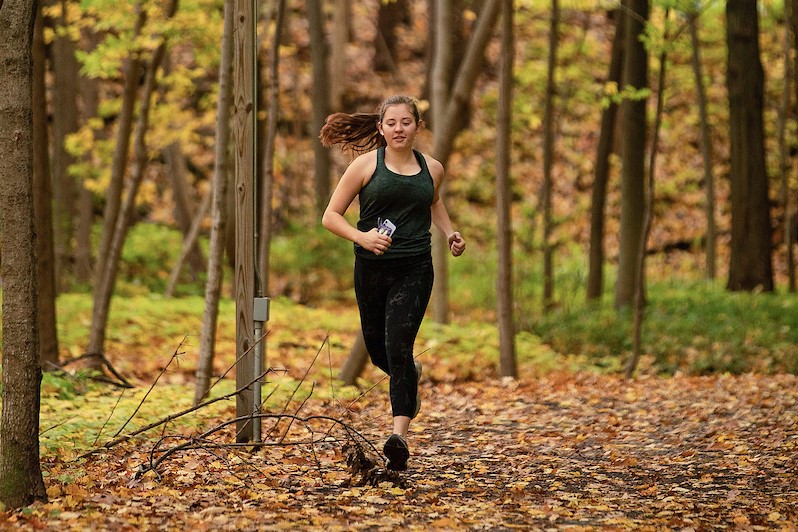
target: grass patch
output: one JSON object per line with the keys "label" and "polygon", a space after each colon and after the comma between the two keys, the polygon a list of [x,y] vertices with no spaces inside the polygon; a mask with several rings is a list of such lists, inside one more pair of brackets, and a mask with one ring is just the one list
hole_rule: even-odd
{"label": "grass patch", "polygon": [[[702,374],[725,372],[736,374],[748,372],[773,373],[798,371],[798,316],[795,312],[795,296],[788,294],[761,294],[742,292],[728,292],[717,284],[700,281],[688,281],[676,286],[669,282],[654,282],[649,286],[646,319],[643,330],[643,347],[645,363],[650,371],[668,374],[679,372]],[[605,305],[584,305],[554,311],[526,323],[526,327],[560,353],[580,353],[601,367],[611,367],[630,356],[632,347],[631,337],[632,317],[630,311],[618,312]]]}

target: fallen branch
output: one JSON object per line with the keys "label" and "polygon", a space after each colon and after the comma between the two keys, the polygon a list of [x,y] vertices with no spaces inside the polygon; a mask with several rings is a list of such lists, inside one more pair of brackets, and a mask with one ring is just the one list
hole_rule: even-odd
{"label": "fallen branch", "polygon": [[270,368],[262,373],[246,385],[230,393],[203,402],[198,405],[193,406],[163,418],[123,436],[117,438],[104,444],[99,448],[93,449],[78,456],[75,460],[81,459],[92,455],[102,450],[111,448],[130,439],[135,436],[191,413],[210,405],[223,400],[229,399],[241,393],[257,381],[274,370]]}
{"label": "fallen branch", "polygon": [[[362,449],[364,443],[379,457],[378,451],[368,439],[348,424],[334,417],[323,415],[314,415],[306,417],[302,417],[290,414],[280,414],[258,413],[258,414],[242,416],[222,422],[201,434],[186,441],[165,450],[159,457],[155,458],[155,454],[160,451],[159,447],[163,439],[156,444],[151,451],[149,464],[140,466],[135,475],[136,479],[150,471],[158,475],[157,469],[159,465],[172,455],[180,451],[202,449],[208,446],[207,438],[213,434],[220,431],[229,426],[241,421],[257,417],[263,419],[289,419],[293,422],[299,422],[307,424],[313,421],[327,421],[344,429],[350,443]],[[278,442],[263,442],[242,444],[232,443],[216,443],[214,447],[227,448],[244,447],[252,449],[272,446],[287,445],[282,437]],[[314,444],[313,439],[309,442],[299,442],[295,444]]]}

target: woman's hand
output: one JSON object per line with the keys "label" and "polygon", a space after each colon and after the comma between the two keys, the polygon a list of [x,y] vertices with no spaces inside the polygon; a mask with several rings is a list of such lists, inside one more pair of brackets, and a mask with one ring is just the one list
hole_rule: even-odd
{"label": "woman's hand", "polygon": [[375,228],[367,232],[362,232],[358,244],[365,249],[372,252],[376,255],[382,255],[390,247],[392,240],[389,236],[379,233],[377,229]]}
{"label": "woman's hand", "polygon": [[457,230],[448,236],[448,244],[451,252],[454,257],[458,257],[465,251],[466,243],[461,234]]}

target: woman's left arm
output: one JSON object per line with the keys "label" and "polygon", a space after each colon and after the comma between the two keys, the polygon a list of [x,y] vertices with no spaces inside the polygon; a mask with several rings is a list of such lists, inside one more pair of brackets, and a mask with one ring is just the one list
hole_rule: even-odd
{"label": "woman's left arm", "polygon": [[454,230],[451,220],[443,200],[441,192],[445,174],[442,164],[438,161],[431,158],[427,158],[428,166],[432,175],[435,187],[433,202],[431,206],[431,215],[433,224],[447,237],[447,242],[452,255],[456,257],[461,256],[466,247],[466,243],[459,231]]}

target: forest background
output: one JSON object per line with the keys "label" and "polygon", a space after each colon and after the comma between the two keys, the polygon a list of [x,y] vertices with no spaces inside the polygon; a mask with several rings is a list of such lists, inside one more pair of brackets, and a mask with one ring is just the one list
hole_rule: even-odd
{"label": "forest background", "polygon": [[[149,58],[168,40],[140,147],[134,145],[130,173],[140,181],[128,236],[124,240],[102,354],[118,374],[140,386],[155,379],[170,386],[167,397],[186,396],[196,370],[194,360],[204,300],[206,238],[182,258],[183,239],[195,220],[206,233],[214,158],[216,102],[222,22],[221,2],[196,0],[165,6],[94,1],[45,4],[41,37],[49,69],[46,74],[53,176],[58,357],[66,369],[85,353],[90,353],[95,261],[98,256],[109,186],[120,172],[115,155],[127,81],[146,85],[145,70],[137,78],[125,77],[131,48]],[[792,194],[793,178],[781,190],[780,128],[784,127],[790,156],[796,128],[785,112],[784,96],[789,90],[784,44],[790,33],[782,3],[759,3],[762,61],[766,70],[764,112],[772,204],[776,293],[726,291],[730,233],[728,106],[725,83],[726,55],[722,2],[702,5],[698,21],[716,176],[718,271],[709,279],[706,270],[706,193],[690,43],[685,18],[677,10],[665,20],[664,4],[654,8],[648,43],[653,51],[667,50],[668,69],[656,170],[656,198],[647,262],[647,310],[640,372],[645,375],[768,374],[796,373],[798,362],[785,232],[785,198]],[[544,302],[542,191],[544,187],[543,129],[549,43],[550,10],[521,2],[514,13],[517,38],[512,116],[513,288],[520,379],[564,371],[618,373],[632,353],[631,314],[611,301],[621,206],[618,157],[613,156],[607,197],[605,294],[597,301],[585,301],[592,185],[602,112],[621,92],[607,77],[616,18],[610,6],[572,2],[563,5],[557,76],[551,198],[553,229],[546,242],[555,252],[554,299]],[[266,359],[291,386],[313,381],[332,383],[356,338],[357,322],[351,290],[351,249],[319,227],[319,207],[325,200],[313,178],[316,161],[311,46],[307,6],[288,2],[279,52],[279,117],[274,152],[269,296],[274,299]],[[449,210],[469,243],[468,255],[450,264],[451,323],[425,323],[418,347],[434,354],[426,368],[433,384],[473,383],[498,376],[499,339],[496,329],[496,130],[499,96],[500,34],[486,47],[484,63],[447,165]],[[411,93],[429,107],[429,7],[426,2],[368,3],[351,3],[350,34],[344,55],[345,74],[333,110],[371,111],[390,93]],[[43,416],[48,422],[42,452],[50,480],[47,493],[69,510],[86,497],[85,486],[61,460],[74,458],[99,441],[113,396],[78,373],[45,375]],[[235,362],[231,267],[226,268],[213,373],[220,375]],[[271,3],[260,25],[263,76],[268,78],[268,43],[274,32]],[[61,91],[55,86],[71,56],[80,70],[76,85]],[[102,415],[47,418],[51,409],[72,412],[89,404]],[[331,186],[348,161],[347,155],[332,151]],[[459,20],[466,38],[478,11],[466,5]],[[391,11],[392,39],[378,31],[382,10]],[[417,146],[429,152],[435,123],[428,114],[429,128]],[[341,389],[324,400],[357,397],[355,390]],[[71,108],[59,98],[74,97],[73,117],[60,116]],[[369,368],[360,382],[378,382],[379,376]],[[330,359],[322,370],[313,365],[320,352]],[[154,409],[162,414],[174,405],[166,399]],[[271,407],[293,399],[277,392]],[[324,11],[328,29],[337,11]],[[214,421],[231,413],[229,409],[208,416]],[[140,103],[130,116],[142,116]],[[99,438],[87,443],[85,432]]]}

